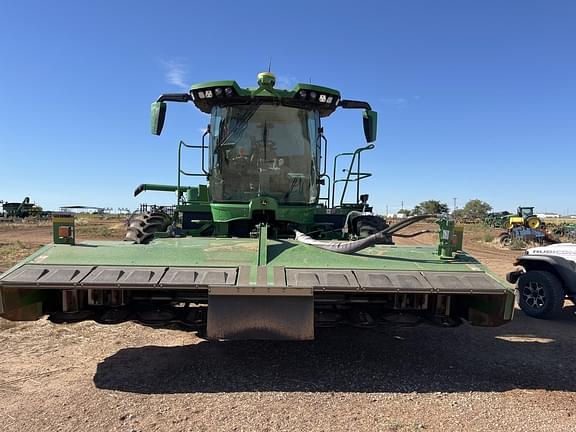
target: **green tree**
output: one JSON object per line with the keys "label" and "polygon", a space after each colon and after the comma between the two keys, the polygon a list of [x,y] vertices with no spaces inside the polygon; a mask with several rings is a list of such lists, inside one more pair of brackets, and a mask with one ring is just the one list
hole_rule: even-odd
{"label": "green tree", "polygon": [[458,221],[462,221],[465,217],[465,215],[463,209],[457,209],[452,212],[452,217]]}
{"label": "green tree", "polygon": [[397,212],[399,214],[405,214],[406,216],[410,215],[411,211],[408,209],[402,209]]}
{"label": "green tree", "polygon": [[412,211],[412,215],[435,214],[448,213],[448,207],[446,203],[442,203],[436,200],[428,200],[423,202],[422,202],[416,206]]}
{"label": "green tree", "polygon": [[478,199],[472,199],[466,203],[462,210],[462,216],[469,220],[483,220],[486,216],[492,209],[491,205],[485,202]]}

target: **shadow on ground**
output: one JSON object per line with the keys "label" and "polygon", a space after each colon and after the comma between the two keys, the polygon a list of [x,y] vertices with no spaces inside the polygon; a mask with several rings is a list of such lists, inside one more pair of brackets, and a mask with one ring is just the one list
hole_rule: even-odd
{"label": "shadow on ground", "polygon": [[147,394],[202,392],[206,393],[221,392],[432,392],[503,391],[514,389],[540,389],[576,391],[576,326],[575,307],[565,309],[562,319],[555,321],[542,321],[528,318],[519,311],[513,323],[497,328],[477,328],[466,326],[446,329],[422,325],[414,328],[390,327],[366,330],[348,328],[318,329],[314,342],[281,342],[271,341],[215,342],[201,341],[197,344],[171,347],[147,346],[121,350],[98,365],[94,380],[97,388]]}

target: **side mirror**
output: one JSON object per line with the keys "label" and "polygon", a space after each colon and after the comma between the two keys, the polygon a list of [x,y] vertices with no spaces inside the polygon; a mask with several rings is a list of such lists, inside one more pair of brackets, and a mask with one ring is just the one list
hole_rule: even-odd
{"label": "side mirror", "polygon": [[366,109],[363,115],[363,127],[366,140],[368,143],[376,141],[377,131],[377,112]]}
{"label": "side mirror", "polygon": [[166,111],[166,102],[154,102],[151,106],[151,133],[155,135],[160,135],[162,131],[165,119]]}

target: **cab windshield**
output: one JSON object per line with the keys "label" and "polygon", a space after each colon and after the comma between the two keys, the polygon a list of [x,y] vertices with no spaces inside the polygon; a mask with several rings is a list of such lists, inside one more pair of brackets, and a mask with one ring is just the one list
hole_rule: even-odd
{"label": "cab windshield", "polygon": [[222,107],[214,107],[212,114],[210,149],[211,151],[210,186],[212,196],[215,201],[237,201],[244,202],[259,196],[266,196],[274,198],[280,203],[315,203],[318,196],[318,138],[319,116],[317,112],[263,103],[254,103],[249,105]]}

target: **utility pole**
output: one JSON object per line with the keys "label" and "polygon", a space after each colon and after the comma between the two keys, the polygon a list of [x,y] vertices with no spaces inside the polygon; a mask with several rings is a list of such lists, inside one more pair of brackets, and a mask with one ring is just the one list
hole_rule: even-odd
{"label": "utility pole", "polygon": [[403,199],[401,202],[401,210],[405,209],[403,208],[404,204],[404,203]]}
{"label": "utility pole", "polygon": [[387,204],[386,206],[386,216],[388,216],[389,212],[389,208]]}
{"label": "utility pole", "polygon": [[453,208],[453,212],[457,209],[456,204],[457,206],[457,197],[453,197],[453,201],[454,203]]}

